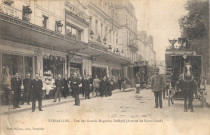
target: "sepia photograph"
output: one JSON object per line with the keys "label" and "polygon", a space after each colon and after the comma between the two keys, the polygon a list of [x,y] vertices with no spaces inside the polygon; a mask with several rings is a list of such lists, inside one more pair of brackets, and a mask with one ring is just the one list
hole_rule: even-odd
{"label": "sepia photograph", "polygon": [[210,47],[209,22],[210,18],[209,11],[209,0],[0,0],[0,135],[210,135]]}

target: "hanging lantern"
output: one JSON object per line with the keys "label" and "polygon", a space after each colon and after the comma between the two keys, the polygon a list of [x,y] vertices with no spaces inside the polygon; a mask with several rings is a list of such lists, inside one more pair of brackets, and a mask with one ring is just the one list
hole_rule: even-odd
{"label": "hanging lantern", "polygon": [[74,56],[74,52],[73,51],[69,51],[67,52],[69,59],[72,59]]}
{"label": "hanging lantern", "polygon": [[110,44],[108,49],[111,50],[112,50],[112,46]]}
{"label": "hanging lantern", "polygon": [[106,40],[107,40],[105,36],[103,40],[104,44],[106,44]]}
{"label": "hanging lantern", "polygon": [[116,53],[119,53],[118,47],[116,50]]}
{"label": "hanging lantern", "polygon": [[23,20],[27,21],[28,23],[30,21],[31,17],[32,11],[29,6],[23,6]]}
{"label": "hanging lantern", "polygon": [[94,32],[91,30],[90,35],[91,39],[93,39]]}
{"label": "hanging lantern", "polygon": [[93,62],[96,61],[96,57],[93,56],[92,55],[90,59],[92,63]]}

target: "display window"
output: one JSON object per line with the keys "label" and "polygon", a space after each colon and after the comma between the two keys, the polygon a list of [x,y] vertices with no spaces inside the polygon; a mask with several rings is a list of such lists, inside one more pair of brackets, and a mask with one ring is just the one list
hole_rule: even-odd
{"label": "display window", "polygon": [[64,64],[63,64],[64,62],[62,58],[58,57],[50,56],[49,59],[44,59],[43,62],[43,70],[44,76],[50,76],[54,79],[56,79],[59,74],[62,76],[63,76],[63,71],[64,71],[63,67],[64,69]]}
{"label": "display window", "polygon": [[22,56],[18,55],[8,54],[2,53],[2,73],[3,77],[7,78],[11,78],[17,73],[19,73],[21,78],[24,78],[27,73],[33,74],[33,66],[32,57],[26,56]]}

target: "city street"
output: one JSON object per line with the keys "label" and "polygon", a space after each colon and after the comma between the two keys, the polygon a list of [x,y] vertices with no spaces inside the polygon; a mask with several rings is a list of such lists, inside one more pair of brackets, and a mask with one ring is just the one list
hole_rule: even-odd
{"label": "city street", "polygon": [[[165,131],[160,131],[156,134],[168,134],[174,131],[183,134],[187,133],[194,134],[199,134],[200,130],[209,128],[210,109],[206,105],[201,109],[199,100],[194,100],[194,112],[183,112],[183,100],[175,100],[175,104],[169,107],[167,104],[167,100],[163,100],[163,108],[154,108],[154,96],[151,90],[142,90],[139,95],[134,92],[136,91],[122,92],[116,89],[111,97],[98,97],[81,101],[81,106],[74,106],[73,100],[70,100],[61,104],[43,107],[44,112],[39,112],[38,109],[33,113],[29,110],[8,114],[1,114],[1,122],[7,122],[1,124],[3,130],[2,134],[38,134],[75,134],[91,135],[94,134],[103,134],[105,129],[112,128],[113,130],[106,131],[106,133],[115,134],[138,134],[142,132],[150,134],[154,130],[158,131],[159,128],[165,128]],[[193,133],[189,132],[193,127]],[[42,102],[52,102],[50,101],[44,101]],[[206,134],[210,131],[206,130]]]}

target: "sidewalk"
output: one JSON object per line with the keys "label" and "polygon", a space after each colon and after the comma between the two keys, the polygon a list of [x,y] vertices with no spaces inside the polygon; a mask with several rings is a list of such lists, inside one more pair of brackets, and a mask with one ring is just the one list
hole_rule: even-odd
{"label": "sidewalk", "polygon": [[[25,103],[24,105],[20,105],[21,108],[13,109],[13,105],[9,105],[3,106],[0,107],[0,115],[5,114],[10,114],[20,112],[27,111],[32,109],[32,103],[29,105],[28,105]],[[71,96],[66,97],[68,98],[63,98],[62,96],[61,101],[62,102],[54,102],[53,103],[54,99],[42,100],[42,108],[44,108],[57,105],[64,104],[70,102],[74,102],[74,98]],[[112,91],[113,94],[121,92],[119,89],[116,89]],[[97,97],[95,96],[93,97],[91,92],[90,94],[90,98],[95,98],[99,97],[98,95]],[[80,100],[84,100],[85,98],[80,95]],[[37,105],[38,107],[38,103],[36,103],[36,108],[38,108]]]}

